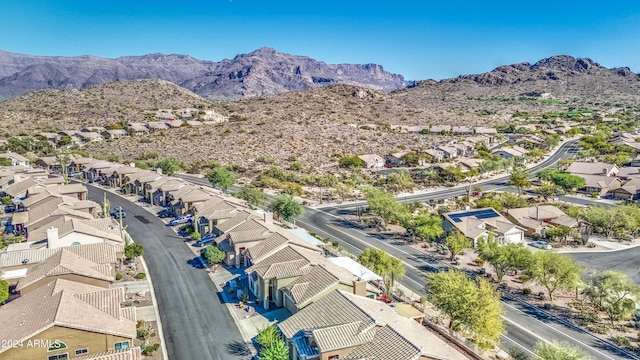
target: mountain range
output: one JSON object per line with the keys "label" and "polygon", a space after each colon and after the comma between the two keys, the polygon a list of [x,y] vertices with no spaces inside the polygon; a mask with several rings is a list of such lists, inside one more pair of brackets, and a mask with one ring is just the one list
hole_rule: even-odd
{"label": "mountain range", "polygon": [[192,91],[203,97],[216,100],[230,100],[258,96],[267,96],[294,90],[300,90],[333,84],[349,84],[389,92],[403,87],[407,84],[401,75],[392,74],[375,64],[329,64],[304,56],[284,54],[266,46],[250,53],[238,55],[230,60],[226,59],[219,62],[196,59],[187,55],[167,55],[159,53],[137,56],[129,56],[112,59],[86,55],[74,57],[48,56],[33,56],[0,51],[0,99],[12,97],[29,91],[43,89],[83,89],[94,85],[112,82],[142,79],[158,79],[168,81]]}

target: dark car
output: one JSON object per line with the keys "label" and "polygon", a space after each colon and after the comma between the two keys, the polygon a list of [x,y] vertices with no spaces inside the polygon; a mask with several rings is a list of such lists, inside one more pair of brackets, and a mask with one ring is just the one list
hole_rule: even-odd
{"label": "dark car", "polygon": [[158,212],[157,211],[157,216],[161,218],[166,218],[172,216],[171,211],[170,209],[166,209],[166,208],[162,210]]}
{"label": "dark car", "polygon": [[14,213],[16,210],[16,206],[14,205],[8,205],[4,207],[4,212],[8,214],[10,213]]}
{"label": "dark car", "polygon": [[122,216],[122,218],[126,218],[126,211],[120,207],[117,207],[110,212],[110,216],[115,217],[113,218],[118,219]]}

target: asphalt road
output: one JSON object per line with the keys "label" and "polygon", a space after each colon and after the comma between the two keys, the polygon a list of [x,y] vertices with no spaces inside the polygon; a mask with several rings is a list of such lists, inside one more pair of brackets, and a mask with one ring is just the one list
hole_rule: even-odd
{"label": "asphalt road", "polygon": [[[147,264],[154,286],[169,359],[173,360],[192,359],[251,359],[251,354],[225,305],[221,301],[213,284],[205,271],[196,269],[187,263],[194,255],[178,236],[159,219],[143,208],[110,192],[106,192],[112,208],[121,205],[128,215],[123,221],[133,239],[143,245],[145,250],[144,258]],[[87,184],[90,199],[102,203],[104,190]]]}
{"label": "asphalt road", "polygon": [[[402,259],[406,265],[407,273],[399,282],[408,289],[417,294],[423,294],[423,290],[426,283],[425,274],[436,269],[441,269],[448,266],[444,263],[408,246],[402,241],[387,238],[377,233],[345,221],[340,217],[313,209],[308,210],[297,223],[301,226],[321,236],[339,240],[339,245],[356,255],[368,248],[373,247],[381,249],[393,256]],[[629,354],[619,353],[616,348],[580,330],[567,325],[557,319],[546,316],[543,312],[536,308],[505,297],[503,304],[507,333],[501,340],[501,347],[505,349],[517,347],[531,353],[536,343],[542,340],[547,341],[566,341],[582,348],[594,359],[630,359]]]}

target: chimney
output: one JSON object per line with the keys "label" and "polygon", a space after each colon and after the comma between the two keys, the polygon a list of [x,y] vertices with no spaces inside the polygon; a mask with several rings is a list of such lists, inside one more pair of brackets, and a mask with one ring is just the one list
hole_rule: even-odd
{"label": "chimney", "polygon": [[353,294],[360,296],[366,296],[366,287],[367,281],[358,279],[353,281]]}
{"label": "chimney", "polygon": [[56,248],[60,247],[59,240],[58,228],[52,227],[47,229],[47,234],[48,248]]}
{"label": "chimney", "polygon": [[273,224],[273,213],[269,212],[265,212],[263,216],[263,219],[266,224]]}

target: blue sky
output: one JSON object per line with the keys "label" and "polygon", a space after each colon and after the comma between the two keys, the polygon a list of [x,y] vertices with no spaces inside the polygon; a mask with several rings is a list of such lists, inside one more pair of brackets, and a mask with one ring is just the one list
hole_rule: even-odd
{"label": "blue sky", "polygon": [[627,66],[640,73],[640,3],[636,1],[501,1],[424,0],[420,1],[343,1],[213,0],[204,1],[92,0],[34,0],[22,1],[0,0],[3,16],[0,25],[0,49],[23,54],[68,56],[90,54],[106,57],[141,55],[154,52],[188,54],[196,58],[217,61],[266,46],[288,53],[307,56],[330,63],[376,63],[409,79],[438,79],[488,71],[500,65],[521,62],[533,62],[553,55],[564,54],[580,57],[589,57],[607,67]]}

